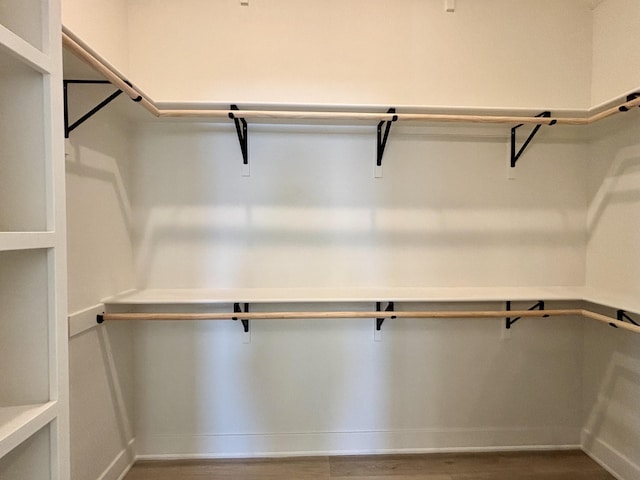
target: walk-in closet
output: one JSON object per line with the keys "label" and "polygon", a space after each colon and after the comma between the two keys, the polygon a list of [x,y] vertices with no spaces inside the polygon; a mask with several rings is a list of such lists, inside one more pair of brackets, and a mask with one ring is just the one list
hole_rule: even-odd
{"label": "walk-in closet", "polygon": [[156,467],[183,464],[204,478],[299,478],[294,465],[310,478],[380,478],[456,480],[507,478],[599,478],[640,479],[640,101],[639,4],[634,0],[9,0],[0,3],[0,329],[0,480],[130,480],[175,478]]}

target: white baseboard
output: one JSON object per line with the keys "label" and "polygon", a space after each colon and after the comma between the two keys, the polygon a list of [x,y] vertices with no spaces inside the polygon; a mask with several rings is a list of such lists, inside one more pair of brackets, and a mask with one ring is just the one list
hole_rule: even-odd
{"label": "white baseboard", "polygon": [[511,429],[469,429],[380,431],[304,433],[235,435],[155,435],[137,437],[138,459],[235,458],[301,456],[407,453],[462,452],[480,452],[530,450],[580,449],[578,428],[517,428]]}
{"label": "white baseboard", "polygon": [[589,430],[583,430],[582,435],[582,447],[583,451],[615,477],[619,480],[635,480],[640,478],[640,466],[631,459],[621,453],[611,445],[604,441],[595,437]]}
{"label": "white baseboard", "polygon": [[122,450],[105,470],[99,477],[98,480],[122,480],[134,464],[136,460],[135,443],[135,439],[132,439],[129,443],[126,448]]}

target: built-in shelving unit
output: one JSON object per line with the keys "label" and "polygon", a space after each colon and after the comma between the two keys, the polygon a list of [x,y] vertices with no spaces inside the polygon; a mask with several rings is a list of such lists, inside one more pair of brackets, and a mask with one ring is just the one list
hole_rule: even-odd
{"label": "built-in shelving unit", "polygon": [[0,4],[0,108],[4,117],[0,127],[0,274],[0,299],[3,309],[0,325],[0,477],[14,480],[69,479],[68,387],[67,344],[65,336],[66,284],[64,162],[62,143],[60,8],[58,0],[10,0]]}

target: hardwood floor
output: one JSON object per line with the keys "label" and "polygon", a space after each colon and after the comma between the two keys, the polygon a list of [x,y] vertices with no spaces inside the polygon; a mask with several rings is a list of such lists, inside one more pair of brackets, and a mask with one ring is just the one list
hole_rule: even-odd
{"label": "hardwood floor", "polygon": [[350,480],[613,480],[615,479],[581,451],[558,451],[554,452],[520,452],[477,454],[426,454],[320,457],[190,461],[142,461],[135,464],[124,480],[295,480],[318,480],[323,479]]}

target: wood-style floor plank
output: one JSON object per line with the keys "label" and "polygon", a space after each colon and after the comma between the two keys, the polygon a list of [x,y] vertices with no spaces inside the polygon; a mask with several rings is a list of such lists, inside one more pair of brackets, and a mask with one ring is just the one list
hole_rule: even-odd
{"label": "wood-style floor plank", "polygon": [[330,478],[328,457],[279,458],[254,459],[194,460],[164,461],[147,461],[137,462],[124,480],[202,480],[215,479],[225,480],[229,479],[264,480],[294,478],[306,480]]}
{"label": "wood-style floor plank", "polygon": [[615,480],[612,476],[581,451],[556,451],[552,452],[524,452],[467,454],[420,454],[357,456],[218,460],[192,461],[144,461],[136,463],[124,480],[229,480],[233,479],[252,480],[319,480],[323,479],[340,480]]}

